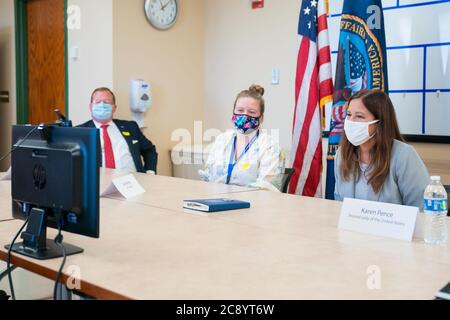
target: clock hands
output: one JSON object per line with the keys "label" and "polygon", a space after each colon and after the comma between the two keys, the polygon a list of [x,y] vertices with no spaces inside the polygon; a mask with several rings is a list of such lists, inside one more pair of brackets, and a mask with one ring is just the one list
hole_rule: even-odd
{"label": "clock hands", "polygon": [[145,14],[148,21],[152,26],[159,30],[164,30],[168,29],[174,25],[176,21],[178,14],[178,4],[177,0],[145,0]]}
{"label": "clock hands", "polygon": [[164,10],[167,6],[168,4],[172,2],[172,0],[169,0],[166,4],[162,6],[162,10]]}

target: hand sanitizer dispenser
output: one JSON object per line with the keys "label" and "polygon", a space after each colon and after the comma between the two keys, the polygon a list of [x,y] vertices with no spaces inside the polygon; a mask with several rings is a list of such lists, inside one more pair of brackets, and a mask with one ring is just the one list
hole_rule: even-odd
{"label": "hand sanitizer dispenser", "polygon": [[133,120],[137,122],[140,128],[144,128],[144,120],[145,114],[150,108],[152,104],[152,99],[151,88],[150,84],[143,80],[139,79],[135,80],[130,80],[130,107],[132,114]]}

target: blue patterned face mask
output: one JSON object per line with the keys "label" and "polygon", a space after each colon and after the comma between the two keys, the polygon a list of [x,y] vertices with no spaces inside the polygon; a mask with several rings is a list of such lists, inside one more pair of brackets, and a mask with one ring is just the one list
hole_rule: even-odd
{"label": "blue patterned face mask", "polygon": [[235,126],[238,131],[239,132],[243,134],[249,134],[253,132],[259,128],[260,124],[260,118],[257,118],[245,115],[240,115],[234,114],[232,120]]}
{"label": "blue patterned face mask", "polygon": [[97,104],[93,104],[92,109],[92,116],[95,118],[99,120],[106,120],[112,118],[113,114],[112,109],[113,111],[113,106],[110,104],[104,103],[102,102]]}

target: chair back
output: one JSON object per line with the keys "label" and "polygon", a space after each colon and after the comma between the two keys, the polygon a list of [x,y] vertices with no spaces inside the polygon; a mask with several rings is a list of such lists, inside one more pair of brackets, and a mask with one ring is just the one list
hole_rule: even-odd
{"label": "chair back", "polygon": [[289,184],[291,179],[294,172],[294,169],[292,168],[285,168],[285,170],[282,182],[282,193],[287,193],[288,191]]}

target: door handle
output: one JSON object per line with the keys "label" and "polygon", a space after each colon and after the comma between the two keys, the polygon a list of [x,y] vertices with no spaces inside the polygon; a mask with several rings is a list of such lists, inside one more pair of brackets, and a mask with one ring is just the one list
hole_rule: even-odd
{"label": "door handle", "polygon": [[0,91],[0,102],[8,103],[9,101],[9,92],[7,91]]}

